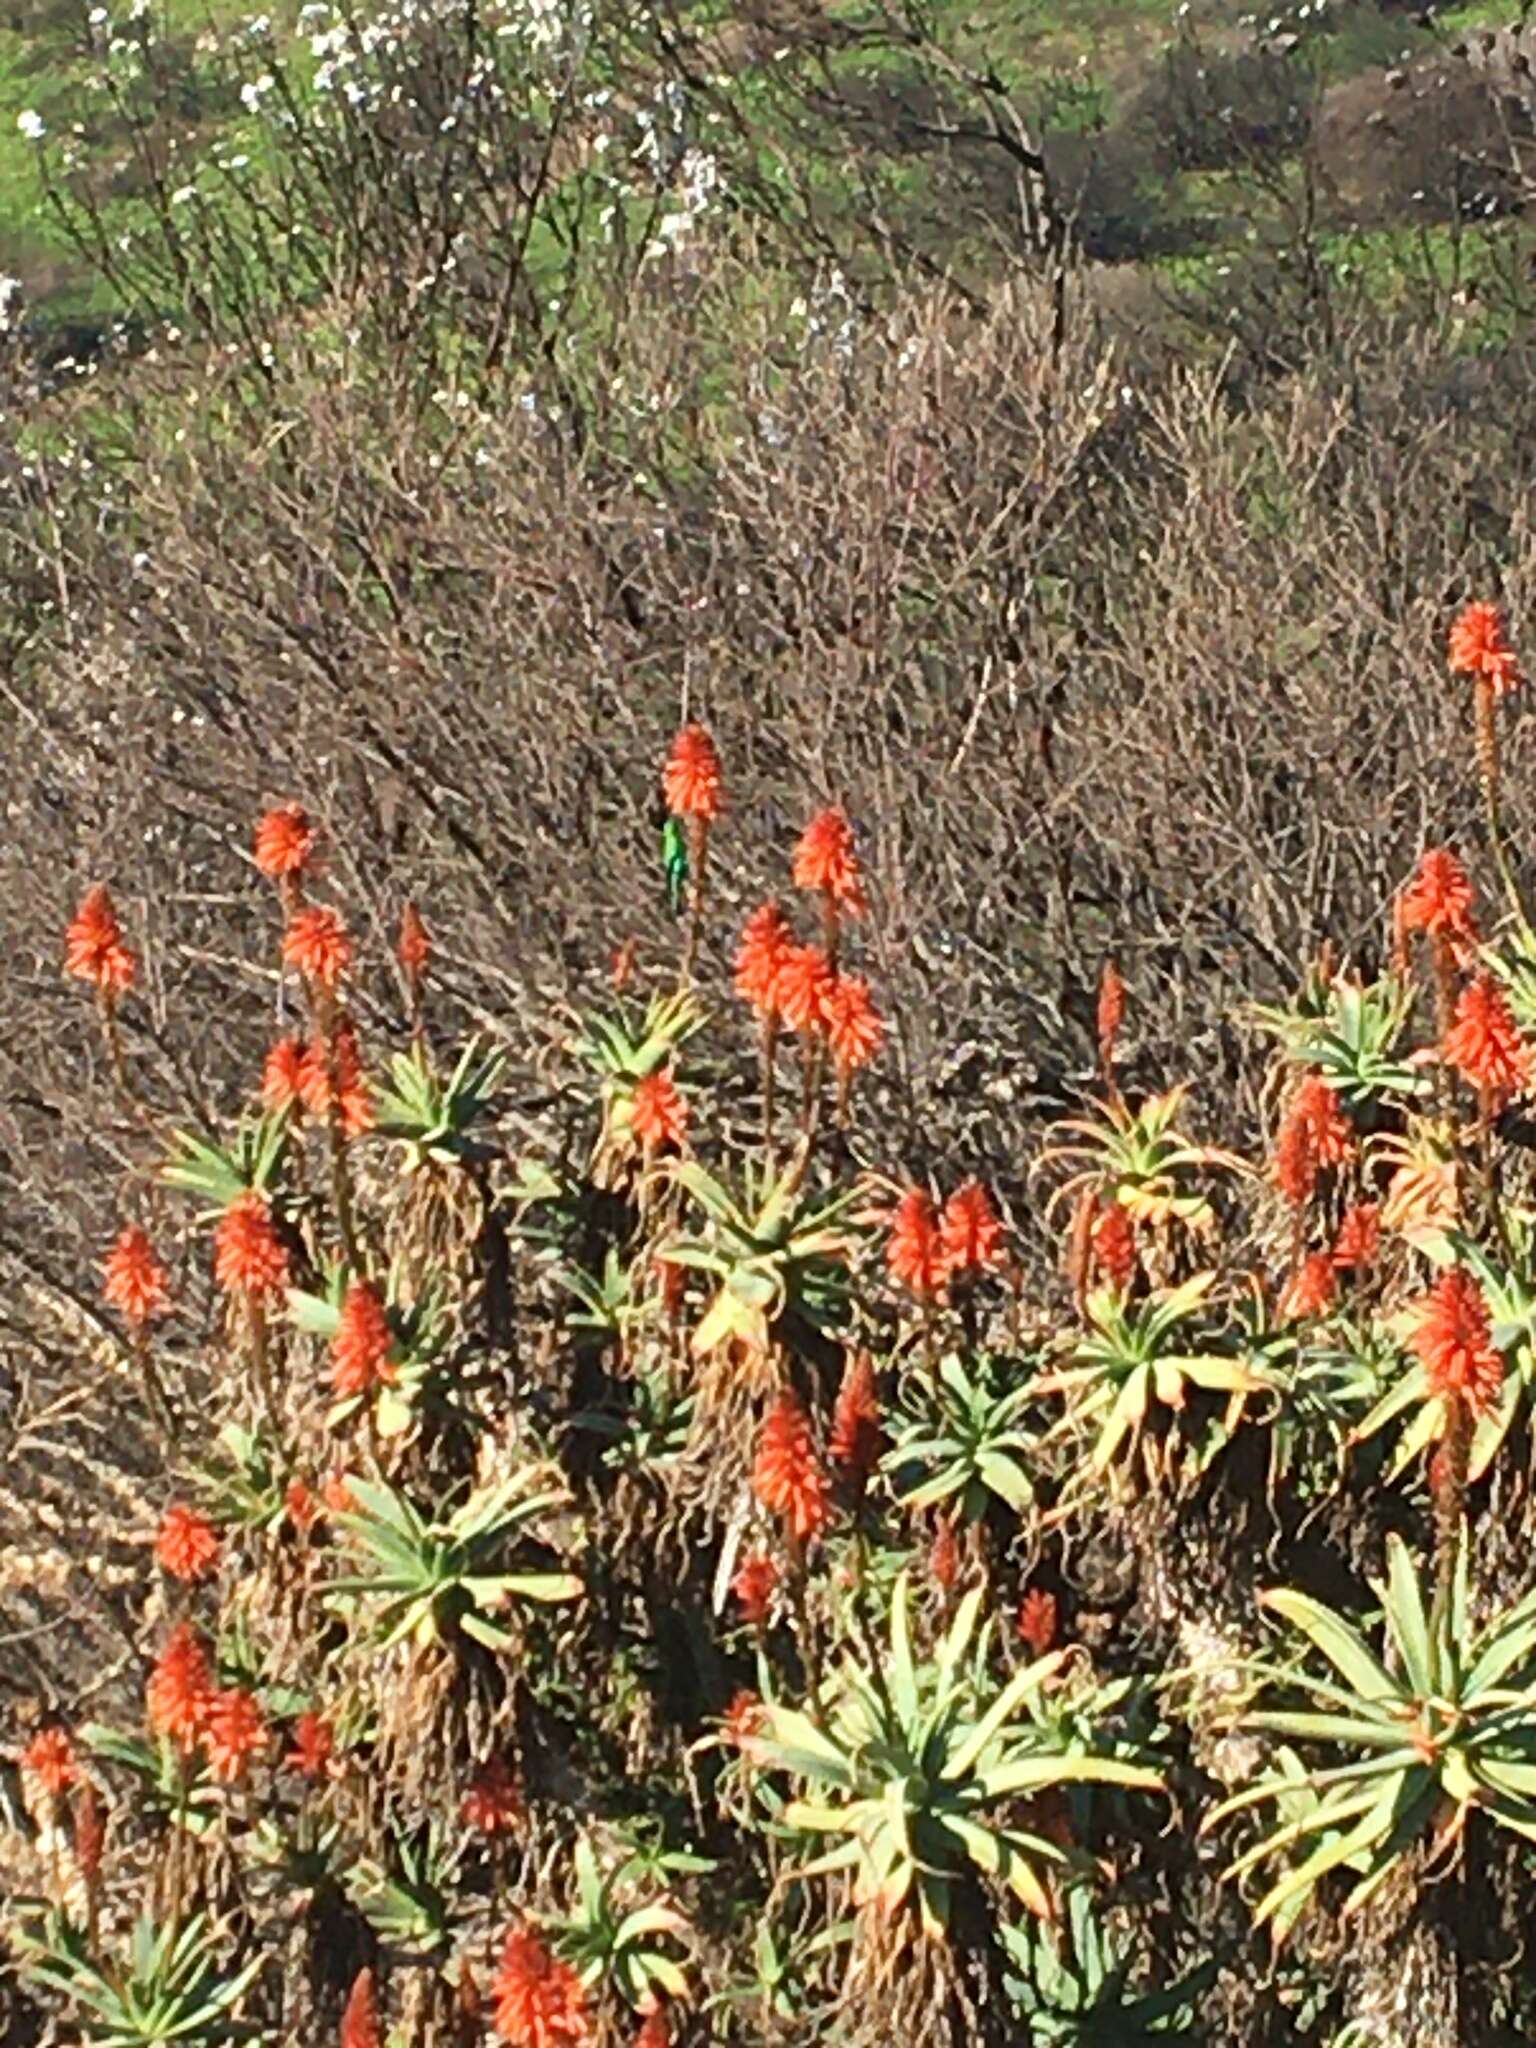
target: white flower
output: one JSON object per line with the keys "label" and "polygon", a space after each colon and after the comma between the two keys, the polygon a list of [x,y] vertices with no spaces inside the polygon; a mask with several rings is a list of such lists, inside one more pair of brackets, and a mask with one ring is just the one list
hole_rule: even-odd
{"label": "white flower", "polygon": [[46,125],[41,116],[33,109],[25,109],[17,117],[16,126],[22,135],[33,141],[41,140],[46,133]]}

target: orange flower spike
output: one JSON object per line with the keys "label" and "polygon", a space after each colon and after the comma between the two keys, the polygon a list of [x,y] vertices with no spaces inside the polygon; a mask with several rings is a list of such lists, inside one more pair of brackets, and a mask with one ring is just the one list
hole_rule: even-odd
{"label": "orange flower spike", "polygon": [[663,771],[663,788],[668,807],[673,815],[713,822],[724,809],[723,774],[719,755],[707,728],[695,722],[684,727],[677,735]]}
{"label": "orange flower spike", "polygon": [[948,1593],[952,1591],[959,1577],[960,1563],[959,1549],[954,1524],[950,1517],[944,1516],[939,1519],[929,1553],[928,1565],[930,1577],[941,1592]]}
{"label": "orange flower spike", "polygon": [[116,1308],[136,1331],[145,1327],[152,1320],[170,1312],[165,1270],[156,1258],[148,1234],[138,1225],[128,1225],[120,1232],[103,1264],[103,1298],[109,1306]]}
{"label": "orange flower spike", "polygon": [[1333,1305],[1337,1294],[1336,1271],[1331,1251],[1316,1251],[1306,1257],[1288,1283],[1280,1298],[1277,1311],[1283,1321],[1298,1321],[1313,1318],[1323,1313]]}
{"label": "orange flower spike", "polygon": [[1113,1067],[1117,1042],[1125,1014],[1126,988],[1115,961],[1111,958],[1105,960],[1101,971],[1096,1010],[1096,1034],[1100,1066],[1104,1075],[1108,1077]]}
{"label": "orange flower spike", "polygon": [[768,1619],[772,1597],[778,1586],[780,1577],[778,1566],[770,1556],[759,1552],[750,1554],[743,1560],[732,1581],[731,1590],[741,1607],[744,1620],[756,1627],[762,1627]]}
{"label": "orange flower spike", "polygon": [[266,1746],[269,1738],[266,1724],[253,1693],[238,1686],[215,1694],[208,1707],[202,1735],[211,1773],[219,1782],[234,1783],[242,1779],[252,1761]]}
{"label": "orange flower spike", "polygon": [[1323,1168],[1342,1163],[1351,1157],[1355,1149],[1354,1128],[1336,1092],[1320,1074],[1308,1073],[1300,1082],[1292,1099],[1290,1115],[1309,1124],[1318,1168]]}
{"label": "orange flower spike", "polygon": [[878,1056],[884,1041],[886,1027],[872,1000],[867,980],[861,977],[836,974],[823,1000],[823,1021],[830,1050],[840,1071],[849,1075],[869,1064]]}
{"label": "orange flower spike", "polygon": [[215,1232],[215,1280],[222,1290],[258,1301],[282,1294],[288,1279],[288,1256],[274,1230],[269,1204],[263,1194],[251,1189],[237,1198],[224,1213]]}
{"label": "orange flower spike", "polygon": [[1530,1074],[1530,1049],[1523,1043],[1505,995],[1489,975],[1480,974],[1462,992],[1456,1004],[1453,1026],[1444,1039],[1443,1056],[1479,1091],[1486,1090],[1498,1098],[1525,1090]]}
{"label": "orange flower spike", "polygon": [[512,1832],[526,1820],[526,1805],[520,1785],[506,1760],[498,1755],[480,1766],[461,1802],[461,1816],[466,1825],[489,1837]]}
{"label": "orange flower spike", "polygon": [[274,1115],[279,1114],[301,1100],[304,1091],[305,1047],[297,1037],[285,1036],[274,1042],[265,1057],[260,1087],[261,1100],[265,1109]]}
{"label": "orange flower spike", "polygon": [[989,1193],[979,1181],[972,1181],[954,1192],[945,1204],[941,1225],[944,1262],[949,1276],[983,1271],[999,1264],[1002,1258],[1003,1226],[995,1211]]}
{"label": "orange flower spike", "polygon": [[1045,1656],[1055,1644],[1058,1631],[1058,1604],[1054,1595],[1042,1589],[1031,1589],[1024,1594],[1018,1613],[1016,1626],[1020,1638],[1036,1657]]}
{"label": "orange flower spike", "polygon": [[753,1472],[753,1489],[759,1501],[769,1512],[781,1515],[794,1542],[802,1546],[816,1540],[831,1517],[828,1482],[817,1457],[806,1412],[792,1390],[781,1391],[763,1424]]}
{"label": "orange flower spike", "polygon": [[665,2007],[659,2005],[645,2016],[634,2040],[633,2048],[669,2048],[672,2041],[671,2025]]}
{"label": "orange flower spike", "polygon": [[1380,1206],[1373,1201],[1355,1205],[1347,1211],[1341,1220],[1331,1254],[1333,1265],[1342,1270],[1362,1270],[1373,1264],[1379,1252],[1381,1235]]}
{"label": "orange flower spike", "polygon": [[860,1352],[847,1358],[835,1404],[827,1451],[832,1464],[847,1476],[860,1492],[879,1458],[882,1442],[879,1404],[873,1365],[868,1353]]}
{"label": "orange flower spike", "polygon": [[335,1393],[344,1398],[367,1395],[378,1384],[393,1384],[398,1374],[390,1359],[393,1338],[382,1301],[368,1281],[352,1280],[347,1287],[337,1331],[331,1346],[332,1380]]}
{"label": "orange flower spike", "polygon": [[733,1748],[742,1749],[762,1732],[764,1723],[763,1703],[756,1693],[746,1688],[739,1688],[733,1695],[722,1717],[721,1731],[722,1739]]}
{"label": "orange flower spike", "polygon": [[1091,1249],[1093,1261],[1115,1290],[1122,1295],[1128,1292],[1134,1280],[1138,1260],[1134,1223],[1122,1204],[1110,1201],[1097,1215],[1092,1226]]}
{"label": "orange flower spike", "polygon": [[1497,1399],[1504,1375],[1504,1360],[1492,1344],[1489,1308],[1480,1286],[1466,1267],[1452,1266],[1416,1304],[1417,1322],[1407,1342],[1423,1363],[1431,1393],[1447,1400],[1464,1399],[1475,1414],[1491,1408]]}
{"label": "orange flower spike", "polygon": [[307,1535],[321,1517],[322,1508],[311,1489],[301,1477],[295,1477],[289,1481],[284,1494],[285,1512],[296,1533],[302,1536]]}
{"label": "orange flower spike", "polygon": [[357,1504],[348,1484],[348,1475],[343,1471],[335,1470],[328,1475],[322,1487],[322,1498],[328,1511],[332,1513],[346,1513],[354,1511]]}
{"label": "orange flower spike", "polygon": [[826,1027],[828,1001],[834,987],[834,975],[828,956],[820,945],[791,945],[783,957],[774,981],[772,1002],[783,1022],[793,1031],[808,1036],[820,1035]]}
{"label": "orange flower spike", "polygon": [[137,972],[137,958],[126,945],[108,888],[98,883],[87,892],[66,931],[66,967],[68,974],[91,983],[103,997],[114,1000],[133,985]]}
{"label": "orange flower spike", "polygon": [[316,835],[306,810],[297,801],[271,808],[261,817],[255,829],[253,845],[255,864],[263,875],[276,880],[301,873],[308,864],[314,851]]}
{"label": "orange flower spike", "polygon": [[146,1691],[147,1717],[152,1733],[172,1739],[185,1751],[193,1748],[203,1733],[214,1695],[206,1652],[190,1624],[182,1622],[172,1631],[153,1669]]}
{"label": "orange flower spike", "polygon": [[396,951],[400,965],[410,980],[419,981],[425,973],[433,956],[433,948],[428,930],[414,902],[408,901],[403,906]]}
{"label": "orange flower spike", "polygon": [[793,934],[777,902],[765,902],[749,916],[742,930],[735,958],[735,987],[737,995],[762,1015],[777,1014],[777,987],[780,970],[794,945]]}
{"label": "orange flower spike", "polygon": [[355,1024],[350,1017],[343,1017],[333,1033],[331,1052],[335,1064],[343,1130],[348,1138],[357,1136],[373,1127],[374,1120],[369,1086],[363,1072]]}
{"label": "orange flower spike", "polygon": [[341,919],[335,910],[324,906],[308,906],[297,910],[289,921],[283,943],[284,962],[325,989],[332,992],[352,964],[352,947]]}
{"label": "orange flower spike", "polygon": [[187,1583],[194,1583],[211,1576],[217,1567],[221,1548],[219,1536],[212,1523],[195,1509],[179,1502],[167,1507],[160,1523],[155,1546],[156,1560],[168,1574]]}
{"label": "orange flower spike", "polygon": [[329,1050],[323,1036],[317,1036],[302,1052],[297,1071],[297,1088],[304,1107],[317,1121],[324,1122],[329,1116],[331,1097],[331,1067],[335,1068],[343,1134],[351,1139],[373,1128],[374,1117],[369,1086],[363,1073],[355,1025],[349,1017],[343,1017],[332,1032]]}
{"label": "orange flower spike", "polygon": [[893,1277],[922,1299],[931,1299],[942,1290],[948,1269],[942,1234],[932,1200],[925,1190],[913,1187],[904,1192],[894,1211],[886,1251],[887,1266]]}
{"label": "orange flower spike", "polygon": [[[324,1123],[329,1117],[331,1098],[330,1060],[324,1035],[318,1035],[302,1046],[297,1068],[297,1090],[302,1108],[318,1122]],[[338,1079],[341,1063],[338,1058]]]}
{"label": "orange flower spike", "polygon": [[683,1306],[687,1281],[687,1268],[658,1254],[652,1261],[652,1271],[658,1283],[659,1296],[664,1313],[670,1318],[677,1318]]}
{"label": "orange flower spike", "polygon": [[800,838],[793,857],[793,880],[796,887],[823,895],[839,909],[855,917],[864,915],[867,907],[852,828],[841,807],[828,807],[816,815]]}
{"label": "orange flower spike", "polygon": [[634,1132],[647,1152],[665,1148],[681,1149],[685,1140],[689,1112],[687,1102],[674,1083],[668,1070],[663,1068],[644,1077],[634,1088],[631,1123]]}
{"label": "orange flower spike", "polygon": [[293,1745],[284,1758],[285,1763],[312,1781],[322,1781],[336,1774],[334,1729],[328,1718],[316,1711],[306,1711],[297,1718],[292,1731]]}
{"label": "orange flower spike", "polygon": [[581,2048],[590,2036],[586,1997],[576,1970],[552,1952],[540,1932],[525,1925],[514,1927],[506,1937],[499,1966],[491,1985],[493,2030],[512,2048]]}
{"label": "orange flower spike", "polygon": [[73,1844],[77,1865],[87,1885],[93,1885],[98,1877],[105,1843],[106,1821],[94,1786],[88,1777],[78,1784],[73,1802],[72,1821]]}
{"label": "orange flower spike", "polygon": [[1091,1187],[1085,1187],[1074,1203],[1066,1234],[1063,1264],[1074,1302],[1080,1314],[1084,1311],[1093,1267],[1093,1239],[1100,1211],[1100,1200]]}
{"label": "orange flower spike", "polygon": [[382,2048],[382,2035],[372,1970],[364,1967],[354,1980],[348,1996],[342,2019],[339,2038],[339,2048]]}
{"label": "orange flower spike", "polygon": [[1302,1209],[1310,1199],[1315,1188],[1318,1170],[1317,1148],[1312,1128],[1308,1120],[1291,1113],[1282,1125],[1271,1164],[1272,1179],[1287,1202],[1295,1209]]}
{"label": "orange flower spike", "polygon": [[1495,698],[1515,690],[1522,680],[1516,655],[1508,643],[1504,615],[1498,604],[1475,600],[1465,606],[1450,628],[1448,651],[1449,666],[1453,672],[1471,675],[1488,683]]}
{"label": "orange flower spike", "polygon": [[20,1767],[49,1797],[58,1797],[77,1780],[79,1772],[74,1744],[66,1728],[56,1725],[40,1729],[22,1752],[19,1761]]}
{"label": "orange flower spike", "polygon": [[1399,896],[1399,911],[1404,928],[1464,941],[1475,941],[1474,890],[1466,869],[1454,852],[1443,848],[1427,848],[1423,854],[1414,877]]}

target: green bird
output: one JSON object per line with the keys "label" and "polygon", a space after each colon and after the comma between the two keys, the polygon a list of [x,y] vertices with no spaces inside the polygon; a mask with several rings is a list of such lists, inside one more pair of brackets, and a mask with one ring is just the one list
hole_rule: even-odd
{"label": "green bird", "polygon": [[662,828],[662,861],[669,904],[674,915],[680,915],[684,904],[689,871],[689,859],[686,836],[682,821],[673,816],[668,816]]}

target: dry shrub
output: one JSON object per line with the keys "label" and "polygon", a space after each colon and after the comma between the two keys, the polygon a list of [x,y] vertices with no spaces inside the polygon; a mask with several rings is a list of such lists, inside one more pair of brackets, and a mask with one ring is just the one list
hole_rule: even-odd
{"label": "dry shrub", "polygon": [[[1206,1127],[1221,1126],[1253,1062],[1229,1020],[1239,999],[1285,991],[1326,937],[1366,958],[1388,894],[1424,840],[1473,834],[1471,770],[1439,662],[1445,610],[1475,585],[1528,615],[1533,557],[1523,508],[1534,392],[1524,359],[1456,361],[1414,336],[1363,328],[1305,376],[1262,386],[1205,366],[1168,373],[1114,360],[1075,285],[1059,347],[1057,290],[1016,286],[984,316],[916,287],[877,307],[825,275],[799,306],[754,288],[743,252],[701,241],[643,273],[596,365],[566,355],[424,406],[311,324],[255,379],[237,356],[140,360],[41,402],[5,547],[14,600],[3,711],[11,774],[0,887],[11,996],[5,1054],[5,1344],[25,1474],[4,1513],[12,1535],[83,1482],[49,1472],[35,1429],[91,1316],[78,1248],[102,1242],[129,1169],[126,1132],[81,1111],[90,1023],[58,973],[58,929],[84,879],[113,878],[152,970],[129,1029],[153,1099],[222,1115],[274,1029],[275,980],[258,968],[241,852],[254,806],[297,790],[337,820],[335,874],[366,956],[383,963],[406,894],[445,936],[444,984],[467,1024],[534,1030],[633,933],[649,955],[667,943],[651,776],[681,711],[706,713],[730,762],[733,799],[717,917],[723,928],[772,885],[804,804],[839,797],[861,825],[874,884],[869,954],[899,1035],[889,1083],[868,1105],[881,1156],[1016,1170],[1021,1128],[1087,1081],[1092,991],[1103,955],[1118,954],[1132,989],[1131,1058],[1200,1079]],[[358,1001],[364,1048],[405,1014],[398,975],[377,967]],[[132,1408],[114,1421],[111,1465],[134,1461]],[[110,1597],[86,1607],[111,1641]],[[1512,734],[1515,787],[1530,757]]]}

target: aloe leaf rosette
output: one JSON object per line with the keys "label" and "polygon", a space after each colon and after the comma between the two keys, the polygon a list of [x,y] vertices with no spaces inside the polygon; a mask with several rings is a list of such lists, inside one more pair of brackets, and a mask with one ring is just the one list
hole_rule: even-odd
{"label": "aloe leaf rosette", "polygon": [[945,1936],[955,1886],[974,1879],[1010,1892],[1041,1918],[1055,1917],[1052,1877],[1074,1867],[1073,1853],[1044,1831],[1036,1816],[1041,1796],[1094,1784],[1126,1790],[1157,1790],[1163,1781],[1150,1765],[1108,1751],[1042,1708],[1041,1695],[1071,1655],[1061,1650],[1033,1660],[999,1684],[989,1674],[981,1589],[966,1596],[933,1655],[920,1657],[912,1646],[910,1577],[902,1573],[891,1595],[887,1644],[877,1663],[847,1657],[803,1708],[766,1697],[759,1725],[745,1746],[759,1770],[786,1774],[799,1788],[780,1813],[781,1831],[807,1853],[795,1872],[800,1880],[849,1876],[856,1906],[877,1905],[886,1917],[912,1910],[925,1934]]}

